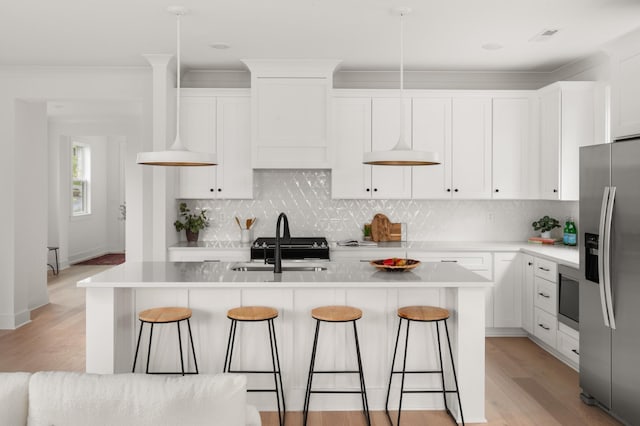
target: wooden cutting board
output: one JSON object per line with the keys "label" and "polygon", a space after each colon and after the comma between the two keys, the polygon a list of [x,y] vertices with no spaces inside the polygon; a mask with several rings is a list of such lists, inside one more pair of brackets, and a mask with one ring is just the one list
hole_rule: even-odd
{"label": "wooden cutting board", "polygon": [[374,217],[371,223],[371,234],[372,240],[376,242],[383,241],[389,241],[391,232],[391,223],[385,214],[378,213]]}

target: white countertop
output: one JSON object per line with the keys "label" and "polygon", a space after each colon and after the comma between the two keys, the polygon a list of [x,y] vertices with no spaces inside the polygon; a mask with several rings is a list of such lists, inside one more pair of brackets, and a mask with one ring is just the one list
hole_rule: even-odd
{"label": "white countertop", "polygon": [[423,263],[411,271],[397,272],[380,271],[365,262],[332,262],[314,263],[327,268],[325,271],[313,272],[287,271],[277,275],[270,271],[250,272],[230,270],[236,262],[127,262],[78,282],[78,287],[136,287],[140,288],[179,287],[202,287],[223,288],[232,286],[270,288],[367,287],[371,288],[402,287],[484,287],[493,286],[492,282],[456,264],[450,263]]}

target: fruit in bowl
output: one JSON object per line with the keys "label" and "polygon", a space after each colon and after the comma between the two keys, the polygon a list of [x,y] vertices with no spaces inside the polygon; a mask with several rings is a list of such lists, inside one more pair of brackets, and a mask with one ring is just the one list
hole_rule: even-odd
{"label": "fruit in bowl", "polygon": [[413,269],[421,263],[417,260],[400,258],[393,257],[395,258],[390,258],[370,261],[372,262],[369,263],[377,268],[386,270],[391,271],[397,271]]}

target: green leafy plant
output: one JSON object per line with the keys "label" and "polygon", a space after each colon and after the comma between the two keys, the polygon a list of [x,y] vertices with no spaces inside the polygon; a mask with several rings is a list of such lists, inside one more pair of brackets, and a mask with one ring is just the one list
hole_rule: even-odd
{"label": "green leafy plant", "polygon": [[182,220],[179,219],[174,222],[175,229],[179,232],[183,230],[183,229],[193,233],[199,232],[199,230],[206,228],[209,224],[206,214],[206,210],[195,208],[201,211],[197,214],[193,214],[184,202],[181,202],[179,206],[179,215]]}
{"label": "green leafy plant", "polygon": [[544,216],[538,220],[533,222],[532,225],[535,231],[546,232],[550,231],[555,228],[559,228],[560,224],[557,219],[548,216]]}

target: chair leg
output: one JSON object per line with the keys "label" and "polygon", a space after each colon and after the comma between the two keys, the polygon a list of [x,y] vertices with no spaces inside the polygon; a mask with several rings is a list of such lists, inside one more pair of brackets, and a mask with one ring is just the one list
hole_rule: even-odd
{"label": "chair leg", "polygon": [[436,330],[437,339],[438,347],[438,351],[440,366],[440,371],[444,406],[447,413],[450,413],[447,402],[447,398],[446,391],[444,374],[443,361],[441,344],[440,333],[438,324],[439,322],[437,321],[433,323]]}
{"label": "chair leg", "polygon": [[180,326],[180,320],[176,322],[178,333],[178,339],[181,367],[182,376],[186,375],[185,374],[184,367],[184,363],[182,347],[181,335]]}
{"label": "chair leg", "polygon": [[150,356],[151,351],[152,339],[154,324],[152,323],[150,323],[150,333],[149,342],[147,359],[146,368],[146,374],[150,373],[149,372],[149,368]]}
{"label": "chair leg", "polygon": [[389,378],[388,387],[386,398],[385,407],[385,411],[388,418],[390,425],[392,423],[388,407],[391,387],[395,362],[397,351],[402,322],[402,318],[400,318],[396,339],[395,344],[393,356],[392,360],[391,371]]}
{"label": "chair leg", "polygon": [[135,369],[138,355],[141,338],[142,333],[143,329],[144,322],[140,321],[140,327],[137,344],[136,345],[136,350],[132,369],[132,373],[135,373]]}
{"label": "chair leg", "polygon": [[406,334],[405,339],[405,344],[403,360],[402,375],[401,383],[399,404],[397,420],[397,426],[400,426],[401,411],[403,398],[405,377],[407,356],[408,352],[409,331],[411,320],[407,320]]}
{"label": "chair leg", "polygon": [[194,361],[195,371],[196,374],[199,374],[198,366],[196,357],[194,344],[193,341],[189,318],[186,319],[188,327],[189,337],[191,345],[192,353]]}
{"label": "chair leg", "polygon": [[453,357],[450,339],[448,330],[447,321],[445,320],[444,322],[447,340],[449,351],[452,367],[456,392],[459,405],[461,420],[463,426],[465,425],[459,389],[458,386],[457,377],[455,369],[454,357]]}
{"label": "chair leg", "polygon": [[367,421],[367,425],[371,426],[371,423],[368,405],[364,375],[359,344],[359,341],[357,331],[356,322],[354,319],[353,323],[355,340],[357,357],[361,389],[361,394],[363,402],[363,410],[365,417]]}
{"label": "chair leg", "polygon": [[[284,391],[282,380],[282,376],[280,364],[279,359],[279,355],[278,351],[276,334],[275,330],[275,326],[273,319],[269,321],[273,335],[273,348],[274,348],[276,364],[280,390],[280,396],[282,400],[282,410],[283,414],[281,426],[284,426],[285,422],[286,410]],[[278,387],[276,383],[276,390]]]}
{"label": "chair leg", "polygon": [[272,330],[272,319],[267,321],[269,335],[271,356],[272,360],[273,375],[274,381],[275,390],[277,402],[278,413],[279,425],[283,426],[283,418],[281,410],[280,401],[280,396],[278,380],[278,371],[276,368],[276,364],[274,348],[274,336],[275,330]]}
{"label": "chair leg", "polygon": [[230,327],[229,334],[227,349],[225,357],[223,372],[227,372],[230,370],[231,362],[232,349],[235,341],[235,333],[236,321],[232,319]]}
{"label": "chair leg", "polygon": [[310,403],[310,398],[314,368],[316,353],[319,331],[320,321],[316,319],[316,327],[311,357],[309,372],[306,391],[304,404],[303,409],[303,425],[306,426],[307,425],[309,405]]}

